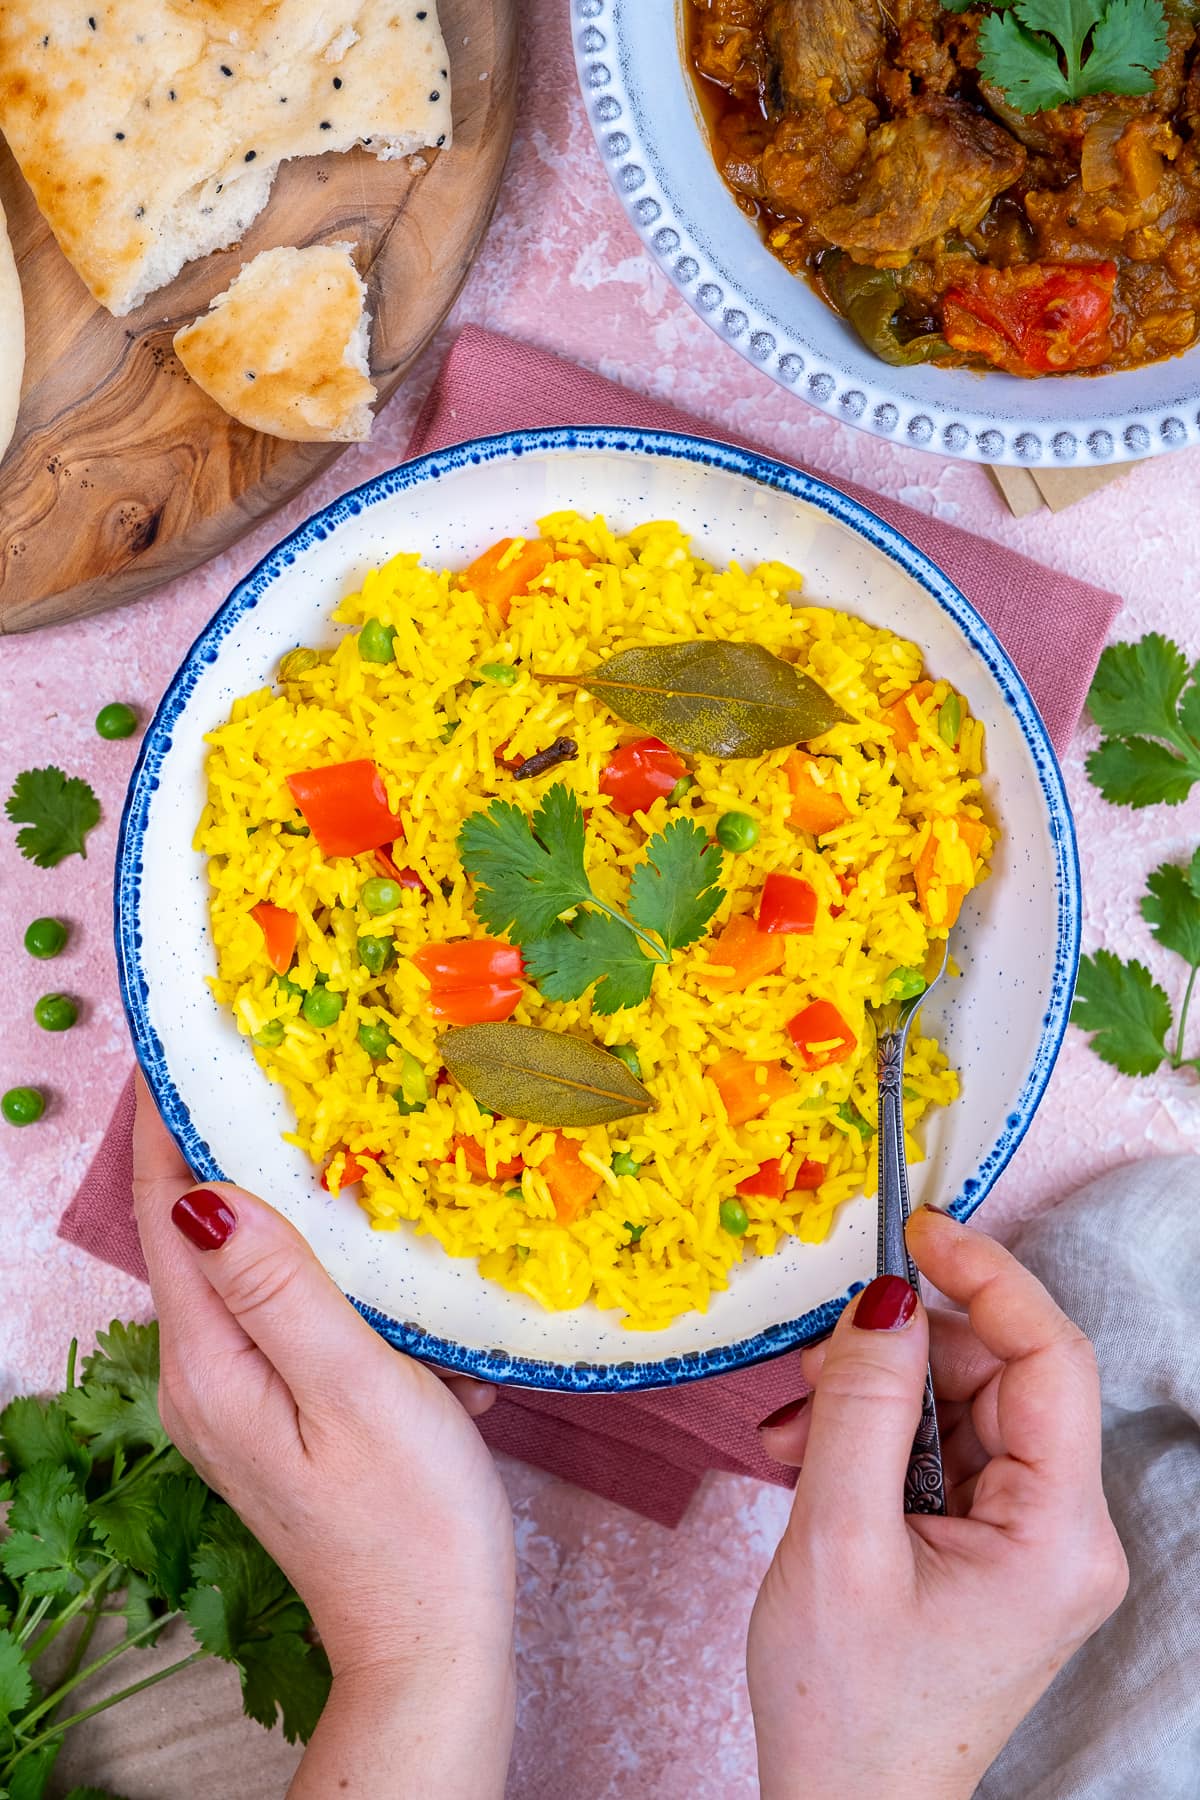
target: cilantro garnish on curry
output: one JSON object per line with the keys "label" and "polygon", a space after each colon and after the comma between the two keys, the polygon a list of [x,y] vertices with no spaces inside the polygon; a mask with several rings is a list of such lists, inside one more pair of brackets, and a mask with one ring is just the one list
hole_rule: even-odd
{"label": "cilantro garnish on curry", "polygon": [[743,208],[760,222],[768,247],[795,274],[805,277],[884,362],[997,369],[1025,377],[1134,368],[1186,349],[1200,336],[1200,82],[1194,0],[893,0],[688,0],[688,48],[719,168]]}

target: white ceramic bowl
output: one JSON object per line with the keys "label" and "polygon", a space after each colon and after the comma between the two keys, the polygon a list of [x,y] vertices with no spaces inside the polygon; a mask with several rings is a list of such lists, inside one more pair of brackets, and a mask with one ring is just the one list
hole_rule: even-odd
{"label": "white ceramic bowl", "polygon": [[678,519],[713,561],[783,559],[805,572],[807,599],[837,604],[916,640],[932,668],[964,691],[988,730],[988,798],[1001,827],[993,877],[970,902],[953,941],[964,979],[942,986],[930,1017],[964,1078],[962,1100],[934,1118],[927,1135],[928,1161],[913,1171],[915,1200],[938,1200],[965,1217],[979,1204],[1020,1141],[1046,1084],[1065,1025],[1078,950],[1079,892],[1073,828],[1055,757],[1024,685],[983,621],[950,582],[903,537],[855,502],[778,462],[680,435],[585,428],[504,435],[425,456],[338,500],[283,541],[234,592],[189,652],[146,735],[127,801],[118,854],[116,937],[123,994],[138,1057],[175,1139],[200,1179],[229,1178],[267,1197],[297,1223],[341,1285],[391,1341],[437,1362],[496,1380],[583,1391],[666,1384],[737,1367],[822,1335],[854,1289],[874,1273],[875,1207],[868,1199],[845,1205],[827,1242],[747,1261],[705,1315],[688,1315],[658,1334],[632,1334],[594,1307],[553,1315],[481,1278],[472,1262],[448,1258],[430,1237],[372,1233],[352,1197],[324,1194],[306,1157],[280,1140],[290,1121],[282,1090],[268,1082],[204,979],[214,968],[203,861],[190,847],[204,792],[202,735],[226,716],[232,699],[271,680],[280,655],[298,642],[332,641],[331,609],[368,571],[404,548],[438,564],[461,567],[490,542],[560,507],[603,513],[621,530],[651,518]]}
{"label": "white ceramic bowl", "polygon": [[570,0],[579,80],[600,150],[631,221],[663,272],[714,330],[756,366],[813,405],[874,434],[963,460],[1069,468],[1129,461],[1200,442],[1200,348],[1145,368],[1096,378],[1082,376],[1024,380],[1003,374],[926,367],[892,369],[874,356],[846,323],[768,252],[754,223],[741,212],[715,167],[681,44],[683,0]]}

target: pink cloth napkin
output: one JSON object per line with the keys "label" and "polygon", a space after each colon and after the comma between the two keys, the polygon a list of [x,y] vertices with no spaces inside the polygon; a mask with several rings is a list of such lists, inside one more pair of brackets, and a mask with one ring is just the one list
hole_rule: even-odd
{"label": "pink cloth napkin", "polygon": [[[481,1424],[491,1445],[670,1526],[679,1522],[705,1471],[717,1468],[787,1485],[794,1478],[764,1457],[757,1440],[758,1421],[804,1390],[796,1352],[755,1368],[677,1388],[627,1396],[565,1396],[507,1390]],[[1077,722],[1099,654],[1120,603],[1116,596],[1039,566],[1026,558],[849,483],[838,483],[923,548],[965,592],[995,631],[1027,681],[1057,749],[1066,746]],[[626,427],[682,429],[713,438],[713,428],[557,357],[472,326],[455,342],[422,414],[408,452],[413,456],[466,439],[510,429],[590,423]],[[131,1207],[133,1085],[131,1076],[92,1166],[60,1225],[61,1236],[143,1280],[146,1274]]]}

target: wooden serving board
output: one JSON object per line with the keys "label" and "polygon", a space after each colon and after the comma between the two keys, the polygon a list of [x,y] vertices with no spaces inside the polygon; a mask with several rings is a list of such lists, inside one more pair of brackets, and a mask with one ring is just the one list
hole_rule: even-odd
{"label": "wooden serving board", "polygon": [[492,213],[515,122],[517,90],[517,0],[440,0],[439,11],[451,64],[454,130],[451,149],[383,163],[363,151],[287,162],[278,173],[269,203],[240,243],[187,266],[175,280],[122,319],[98,307],[58,247],[7,150],[0,142],[0,189],[22,281],[29,347],[15,440],[0,466],[0,633],[64,621],[143,596],[221,550],[296,492],[340,453],[344,445],[291,443],[255,433],[235,422],[190,381],[171,348],[175,331],[202,313],[251,257],[269,246],[351,241],[370,293],[372,371],[382,407],[445,315],[466,277]]}

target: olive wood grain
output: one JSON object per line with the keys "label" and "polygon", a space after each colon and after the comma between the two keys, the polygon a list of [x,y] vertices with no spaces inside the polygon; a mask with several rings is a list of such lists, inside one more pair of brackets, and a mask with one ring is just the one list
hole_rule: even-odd
{"label": "olive wood grain", "polygon": [[342,451],[342,445],[290,443],[252,432],[231,419],[190,381],[171,348],[174,331],[203,312],[249,258],[268,246],[349,240],[370,292],[372,373],[383,405],[446,314],[471,266],[494,207],[515,120],[517,85],[517,0],[441,0],[440,12],[452,68],[455,136],[450,150],[384,163],[361,151],[291,162],[280,169],[270,202],[240,243],[185,267],[177,279],[120,320],[98,307],[60,251],[7,150],[0,143],[0,199],[7,211],[24,293],[29,348],[16,436],[0,467],[0,633],[60,622],[144,596],[217,552],[293,495]]}

